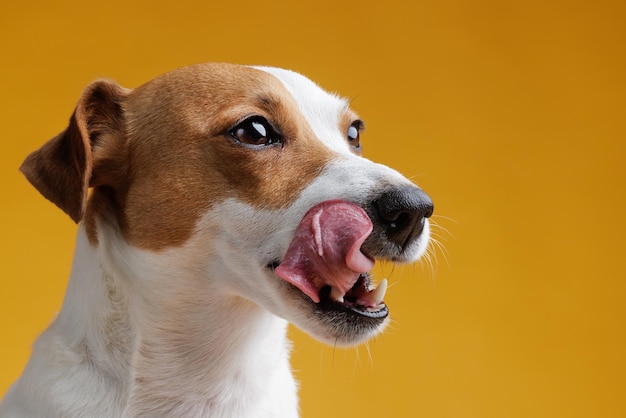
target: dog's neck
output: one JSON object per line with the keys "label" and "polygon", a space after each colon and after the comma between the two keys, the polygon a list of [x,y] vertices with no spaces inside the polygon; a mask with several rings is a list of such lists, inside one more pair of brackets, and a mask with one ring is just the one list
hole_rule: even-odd
{"label": "dog's neck", "polygon": [[[122,410],[129,416],[210,416],[215,417],[264,416],[277,408],[296,409],[295,385],[288,366],[289,344],[286,338],[286,322],[248,301],[237,296],[217,292],[206,277],[192,277],[193,266],[182,271],[167,267],[167,256],[152,257],[150,253],[131,248],[112,229],[109,234],[100,234],[97,246],[90,244],[84,230],[80,227],[71,279],[63,309],[55,325],[60,328],[77,354],[93,364],[95,372],[112,380],[117,399],[125,404]],[[287,392],[293,403],[285,402]],[[150,286],[158,280],[160,286]],[[141,270],[142,277],[135,276]]]}

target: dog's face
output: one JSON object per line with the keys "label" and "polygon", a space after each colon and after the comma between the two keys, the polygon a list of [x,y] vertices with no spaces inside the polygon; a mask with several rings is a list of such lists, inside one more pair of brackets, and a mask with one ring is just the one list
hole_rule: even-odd
{"label": "dog's face", "polygon": [[101,245],[110,230],[152,261],[156,269],[169,272],[167,286],[185,288],[204,286],[226,297],[241,296],[292,322],[321,340],[342,344],[360,343],[383,328],[389,311],[383,301],[385,284],[375,290],[368,277],[375,260],[412,263],[422,255],[427,247],[432,203],[426,194],[394,170],[361,157],[360,134],[364,124],[342,99],[327,93],[301,75],[284,70],[205,63],[171,72],[131,91],[106,81],[96,82],[85,91],[67,129],[30,156],[21,168],[29,179],[42,193],[78,221],[83,220],[93,246]]}

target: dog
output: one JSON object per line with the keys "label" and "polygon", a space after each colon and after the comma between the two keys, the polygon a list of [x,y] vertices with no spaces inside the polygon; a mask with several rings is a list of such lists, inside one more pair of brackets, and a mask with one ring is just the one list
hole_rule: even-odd
{"label": "dog", "polygon": [[0,407],[0,417],[227,417],[298,417],[297,386],[289,367],[290,344],[285,333],[289,321],[323,343],[353,346],[378,334],[390,319],[385,299],[386,279],[375,286],[369,276],[376,260],[410,264],[423,255],[429,243],[429,220],[434,208],[430,196],[396,171],[361,157],[362,122],[344,99],[324,91],[308,78],[288,70],[227,64],[198,64],[169,72],[131,91],[109,80],[98,80],[85,89],[65,130],[27,157],[20,169],[36,189],[79,224],[75,255],[65,300],[58,316],[37,341],[23,374],[7,393]]}

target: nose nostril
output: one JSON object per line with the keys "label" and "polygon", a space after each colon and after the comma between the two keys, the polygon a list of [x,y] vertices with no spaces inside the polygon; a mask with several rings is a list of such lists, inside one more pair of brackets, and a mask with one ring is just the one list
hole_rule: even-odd
{"label": "nose nostril", "polygon": [[389,222],[389,228],[392,229],[402,229],[408,226],[411,222],[411,216],[409,213],[403,212],[398,214],[395,218]]}
{"label": "nose nostril", "polygon": [[433,215],[433,206],[432,201],[428,195],[420,189],[412,186],[401,188],[396,188],[386,191],[377,199],[373,203],[373,207],[381,227],[384,229],[389,240],[404,248],[420,235],[423,230],[427,218]]}

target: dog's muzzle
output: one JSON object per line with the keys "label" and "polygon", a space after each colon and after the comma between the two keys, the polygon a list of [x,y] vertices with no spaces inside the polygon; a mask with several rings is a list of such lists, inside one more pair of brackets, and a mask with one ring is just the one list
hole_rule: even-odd
{"label": "dog's muzzle", "polygon": [[310,209],[300,222],[284,258],[275,269],[276,275],[297,288],[323,311],[343,311],[381,320],[389,314],[384,300],[387,284],[386,280],[381,281],[378,287],[371,287],[369,271],[374,267],[374,260],[413,261],[423,252],[427,239],[419,239],[424,231],[427,218],[433,214],[433,202],[425,192],[415,186],[405,186],[386,190],[381,193],[367,205],[359,205],[341,200],[332,200],[321,202]]}

